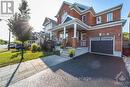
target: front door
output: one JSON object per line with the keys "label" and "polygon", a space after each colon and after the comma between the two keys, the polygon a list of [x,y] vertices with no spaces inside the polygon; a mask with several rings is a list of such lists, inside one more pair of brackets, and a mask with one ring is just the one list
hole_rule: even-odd
{"label": "front door", "polygon": [[79,34],[79,38],[78,36],[79,40],[78,39],[79,42],[79,46],[84,47],[86,47],[86,33],[80,32]]}

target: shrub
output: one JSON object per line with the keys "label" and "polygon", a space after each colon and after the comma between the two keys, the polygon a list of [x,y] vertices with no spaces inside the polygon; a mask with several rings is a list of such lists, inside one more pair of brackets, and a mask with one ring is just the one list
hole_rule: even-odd
{"label": "shrub", "polygon": [[60,57],[60,51],[54,51],[54,55],[59,55]]}
{"label": "shrub", "polygon": [[30,46],[25,45],[25,50],[31,50]]}
{"label": "shrub", "polygon": [[54,41],[50,40],[45,41],[47,40],[45,40],[43,44],[41,45],[41,49],[46,52],[53,52],[55,48],[55,46]]}
{"label": "shrub", "polygon": [[37,48],[37,51],[41,51],[41,47],[39,45]]}
{"label": "shrub", "polygon": [[69,56],[72,57],[75,55],[75,49],[71,49],[67,50],[69,51]]}
{"label": "shrub", "polygon": [[34,43],[31,45],[31,50],[32,52],[36,52],[38,48],[38,45]]}
{"label": "shrub", "polygon": [[128,44],[130,45],[130,40],[129,38]]}

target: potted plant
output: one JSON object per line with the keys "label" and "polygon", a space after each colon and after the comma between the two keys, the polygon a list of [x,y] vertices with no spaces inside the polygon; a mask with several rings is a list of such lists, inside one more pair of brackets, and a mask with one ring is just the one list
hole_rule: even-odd
{"label": "potted plant", "polygon": [[75,54],[75,49],[69,49],[69,57],[73,57]]}
{"label": "potted plant", "polygon": [[65,47],[62,45],[60,45],[60,48],[63,49]]}

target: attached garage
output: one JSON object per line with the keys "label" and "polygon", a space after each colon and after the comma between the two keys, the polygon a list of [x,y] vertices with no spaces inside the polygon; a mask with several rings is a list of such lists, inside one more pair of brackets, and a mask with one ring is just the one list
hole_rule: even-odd
{"label": "attached garage", "polygon": [[108,54],[113,54],[113,37],[93,37],[95,38],[91,38],[91,52],[99,53]]}

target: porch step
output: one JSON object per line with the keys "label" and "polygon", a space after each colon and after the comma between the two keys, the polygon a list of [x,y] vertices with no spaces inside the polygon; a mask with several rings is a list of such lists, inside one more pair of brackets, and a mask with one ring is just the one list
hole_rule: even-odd
{"label": "porch step", "polygon": [[67,58],[69,58],[69,54],[67,50],[63,50],[63,52],[62,50],[60,56]]}
{"label": "porch step", "polygon": [[86,47],[80,47],[82,48],[77,48],[76,51],[76,55],[74,56],[78,56],[84,54],[88,52],[88,48]]}

